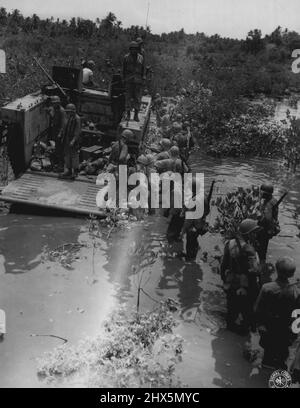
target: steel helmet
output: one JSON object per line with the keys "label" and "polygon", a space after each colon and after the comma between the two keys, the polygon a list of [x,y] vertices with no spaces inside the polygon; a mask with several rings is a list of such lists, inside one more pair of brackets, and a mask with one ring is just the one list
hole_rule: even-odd
{"label": "steel helmet", "polygon": [[169,126],[170,124],[170,116],[167,114],[166,114],[161,118],[161,122],[162,126]]}
{"label": "steel helmet", "polygon": [[126,129],[122,132],[121,137],[124,138],[126,140],[127,140],[133,137],[133,132],[131,130],[127,129]]}
{"label": "steel helmet", "polygon": [[146,157],[147,161],[147,165],[150,165],[154,163],[155,161],[154,155],[150,154],[147,154]]}
{"label": "steel helmet", "polygon": [[135,41],[132,41],[129,45],[129,49],[138,49],[139,48],[139,44]]}
{"label": "steel helmet", "polygon": [[183,117],[182,114],[178,113],[177,115],[176,113],[176,118],[178,121],[182,120]]}
{"label": "steel helmet", "polygon": [[181,131],[182,129],[182,125],[180,123],[176,122],[175,121],[172,125],[173,130],[177,133]]}
{"label": "steel helmet", "polygon": [[93,60],[89,60],[87,63],[88,66],[93,67],[96,65],[94,61]]}
{"label": "steel helmet", "polygon": [[252,232],[260,228],[259,227],[257,221],[252,219],[246,219],[242,221],[239,226],[239,233],[243,235],[246,235]]}
{"label": "steel helmet", "polygon": [[51,97],[52,104],[53,103],[61,103],[61,100],[59,96],[55,95]]}
{"label": "steel helmet", "polygon": [[145,167],[147,164],[147,159],[145,155],[143,154],[141,155],[137,158],[137,162],[140,164],[144,165]]}
{"label": "steel helmet", "polygon": [[278,274],[283,275],[287,277],[292,277],[295,272],[296,268],[295,260],[289,257],[283,257],[279,259],[278,259],[276,263],[276,269]]}
{"label": "steel helmet", "polygon": [[167,138],[163,138],[160,142],[160,146],[161,145],[163,149],[168,150],[171,148],[171,141],[168,139]]}
{"label": "steel helmet", "polygon": [[179,157],[180,152],[178,147],[176,146],[172,146],[170,150],[170,153],[171,157]]}
{"label": "steel helmet", "polygon": [[261,191],[269,195],[272,195],[274,191],[274,189],[273,185],[269,184],[263,184],[260,189]]}
{"label": "steel helmet", "polygon": [[140,37],[139,36],[136,40],[136,43],[139,45],[143,44],[144,42],[142,38]]}
{"label": "steel helmet", "polygon": [[68,104],[65,109],[66,112],[76,112],[76,108],[74,104]]}

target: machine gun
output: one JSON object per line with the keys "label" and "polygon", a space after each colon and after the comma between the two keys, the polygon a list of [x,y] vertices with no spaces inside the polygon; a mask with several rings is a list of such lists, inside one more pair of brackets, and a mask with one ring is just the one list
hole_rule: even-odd
{"label": "machine gun", "polygon": [[55,85],[64,97],[65,98],[67,99],[68,97],[64,90],[61,87],[51,76],[40,63],[36,57],[34,57],[34,60],[38,66],[51,82],[54,86]]}

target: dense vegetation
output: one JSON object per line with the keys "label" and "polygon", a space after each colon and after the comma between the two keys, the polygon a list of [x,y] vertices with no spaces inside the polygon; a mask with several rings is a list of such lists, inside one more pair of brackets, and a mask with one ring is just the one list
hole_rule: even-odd
{"label": "dense vegetation", "polygon": [[128,42],[141,35],[145,40],[147,53],[147,64],[151,65],[154,71],[154,79],[151,84],[151,91],[159,91],[165,94],[175,94],[192,79],[199,81],[206,87],[214,89],[227,84],[231,95],[254,95],[262,92],[268,95],[281,95],[296,87],[297,75],[291,73],[291,54],[293,49],[300,48],[300,35],[293,31],[284,30],[279,27],[272,33],[263,37],[259,29],[251,30],[245,40],[222,38],[218,35],[208,37],[203,33],[188,35],[182,30],[160,35],[152,34],[150,28],[134,26],[123,29],[122,24],[113,13],[108,13],[107,17],[101,20],[97,17],[94,21],[74,17],[69,21],[50,18],[42,19],[35,14],[26,18],[17,9],[9,13],[3,6],[0,10],[0,46],[6,50],[8,57],[8,76],[1,78],[1,96],[10,98],[21,95],[33,89],[45,81],[43,77],[32,64],[32,56],[41,57],[43,63],[49,68],[55,63],[73,64],[78,65],[81,59],[92,58],[96,61],[98,78],[106,82],[109,74],[114,70],[118,70],[121,66],[123,55],[127,50]]}
{"label": "dense vegetation", "polygon": [[95,76],[98,83],[107,89],[112,73],[120,70],[123,57],[128,49],[128,43],[140,36],[145,40],[146,56],[146,65],[151,66],[151,72],[145,85],[153,95],[158,92],[165,96],[186,95],[180,107],[191,122],[196,121],[194,128],[198,140],[205,145],[207,152],[216,156],[241,156],[245,155],[276,156],[281,151],[286,150],[285,157],[293,157],[291,168],[298,162],[298,148],[295,144],[294,140],[299,131],[292,118],[288,118],[290,132],[288,136],[283,128],[269,120],[272,115],[272,107],[263,105],[255,106],[248,101],[253,97],[259,95],[278,97],[299,91],[298,76],[291,72],[292,50],[300,47],[300,34],[278,27],[269,35],[263,37],[261,31],[257,29],[250,31],[244,40],[223,38],[218,35],[208,36],[203,33],[187,34],[182,30],[159,35],[151,33],[150,27],[131,26],[126,29],[113,13],[109,13],[103,20],[97,18],[93,21],[80,18],[73,18],[69,21],[50,18],[42,19],[35,14],[26,18],[17,9],[9,13],[3,6],[0,10],[0,45],[7,53],[8,74],[0,76],[0,99],[12,99],[40,88],[47,80],[33,61],[33,56],[38,57],[50,73],[52,65],[59,64],[77,66],[85,59],[93,59],[96,63]]}

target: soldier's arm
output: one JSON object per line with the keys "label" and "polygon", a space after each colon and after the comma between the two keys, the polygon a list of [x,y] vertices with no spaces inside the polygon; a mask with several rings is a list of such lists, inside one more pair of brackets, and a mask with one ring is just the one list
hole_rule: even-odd
{"label": "soldier's arm", "polygon": [[81,132],[81,120],[78,116],[78,118],[76,118],[76,125],[74,131],[74,135],[72,140],[71,143],[74,144],[79,140]]}
{"label": "soldier's arm", "polygon": [[255,319],[258,325],[262,326],[266,326],[265,325],[267,321],[266,313],[267,307],[266,309],[267,303],[267,292],[264,285],[263,285],[256,301],[254,307]]}
{"label": "soldier's arm", "polygon": [[224,282],[226,277],[225,275],[225,272],[230,269],[230,255],[229,246],[229,242],[227,242],[225,246],[221,264],[220,269],[221,278]]}
{"label": "soldier's arm", "polygon": [[126,163],[128,154],[128,146],[125,144],[124,144],[121,149],[120,155],[119,158],[119,162],[122,163]]}

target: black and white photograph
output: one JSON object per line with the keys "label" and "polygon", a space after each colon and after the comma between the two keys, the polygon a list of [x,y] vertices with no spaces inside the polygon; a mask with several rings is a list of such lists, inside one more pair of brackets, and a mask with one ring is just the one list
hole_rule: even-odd
{"label": "black and white photograph", "polygon": [[201,403],[201,389],[300,388],[300,0],[115,0],[0,0],[0,389],[95,389],[97,404],[128,406],[144,403]]}

